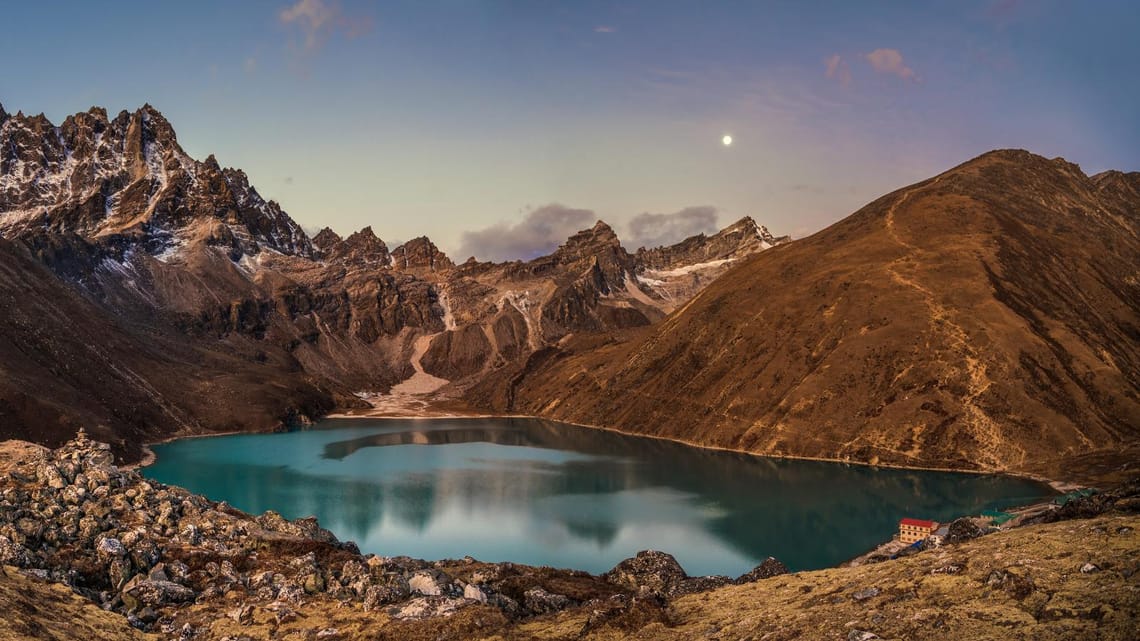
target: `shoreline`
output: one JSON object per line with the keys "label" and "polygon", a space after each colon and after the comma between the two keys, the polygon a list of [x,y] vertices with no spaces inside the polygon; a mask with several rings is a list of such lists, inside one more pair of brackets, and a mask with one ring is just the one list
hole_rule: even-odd
{"label": "shoreline", "polygon": [[[157,457],[150,446],[169,443],[174,441],[188,439],[205,438],[217,436],[228,436],[242,434],[252,434],[260,432],[244,431],[228,431],[226,432],[213,432],[201,434],[196,434],[176,435],[153,441],[148,441],[142,444],[143,457],[137,462],[115,465],[121,470],[136,470],[155,464]],[[271,432],[261,432],[264,433],[273,433]]]}
{"label": "shoreline", "polygon": [[1034,473],[997,470],[974,470],[939,467],[892,464],[799,455],[763,453],[744,449],[704,444],[679,438],[633,432],[612,427],[582,423],[529,414],[515,414],[464,412],[431,415],[421,414],[394,414],[372,415],[341,412],[327,415],[321,419],[408,419],[465,418],[508,418],[546,420],[588,429],[601,430],[623,435],[662,440],[702,449],[742,454],[772,459],[797,460],[857,465],[875,468],[957,473],[980,475],[997,475],[1031,480],[1046,485],[1059,494],[1087,487],[1086,485],[1070,481],[1051,479]]}
{"label": "shoreline", "polygon": [[[334,412],[316,419],[314,423],[327,419],[371,420],[427,420],[450,419],[479,419],[500,418],[546,420],[588,429],[596,429],[618,434],[673,442],[691,447],[779,460],[794,460],[857,465],[876,468],[1012,477],[1034,481],[1046,486],[1059,495],[1071,491],[1088,487],[1077,482],[1052,479],[1032,473],[1000,470],[972,470],[941,467],[901,465],[798,455],[762,453],[738,448],[702,444],[680,438],[631,432],[611,427],[581,423],[535,415],[453,411],[434,413],[428,407],[426,411],[415,413],[353,414],[351,410]],[[156,456],[150,446],[188,438],[203,438],[241,434],[276,433],[272,431],[229,431],[203,434],[178,435],[144,443],[141,447],[145,455],[138,462],[120,466],[121,469],[140,469],[156,462]]]}

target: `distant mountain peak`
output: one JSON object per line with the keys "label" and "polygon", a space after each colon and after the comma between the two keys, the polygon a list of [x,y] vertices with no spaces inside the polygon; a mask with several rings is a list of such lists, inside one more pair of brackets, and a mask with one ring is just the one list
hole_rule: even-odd
{"label": "distant mountain peak", "polygon": [[791,236],[774,236],[765,226],[758,223],[750,216],[745,216],[710,236],[703,234],[697,234],[671,246],[639,249],[636,254],[640,264],[646,268],[656,270],[671,269],[681,265],[688,265],[730,261],[791,241]]}
{"label": "distant mountain peak", "polygon": [[426,236],[421,236],[408,241],[394,249],[391,253],[394,267],[398,269],[427,269],[431,271],[446,271],[455,267],[454,263]]}
{"label": "distant mountain peak", "polygon": [[583,247],[612,246],[620,246],[620,241],[613,228],[603,221],[599,220],[589,229],[580,231],[569,237],[565,243],[559,248],[558,252],[577,252]]}
{"label": "distant mountain peak", "polygon": [[326,226],[317,233],[311,240],[314,247],[320,251],[326,253],[333,249],[337,244],[341,243],[343,239],[334,231],[329,227]]}

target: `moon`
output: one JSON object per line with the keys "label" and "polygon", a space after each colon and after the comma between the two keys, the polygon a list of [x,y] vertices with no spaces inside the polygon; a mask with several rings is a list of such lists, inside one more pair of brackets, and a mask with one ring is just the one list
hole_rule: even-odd
{"label": "moon", "polygon": [[722,142],[724,146],[731,146],[733,139],[731,135],[724,135],[722,139]]}

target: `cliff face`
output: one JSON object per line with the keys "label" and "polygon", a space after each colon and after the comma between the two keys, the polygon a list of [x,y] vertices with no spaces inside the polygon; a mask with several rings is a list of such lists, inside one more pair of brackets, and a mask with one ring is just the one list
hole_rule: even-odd
{"label": "cliff face", "polygon": [[499,379],[490,379],[470,392],[477,402],[500,409],[764,453],[965,469],[1060,470],[1067,458],[1089,451],[1119,451],[1140,438],[1140,199],[1136,196],[1140,174],[1084,175],[1075,165],[1018,151],[991,152],[934,178],[887,195],[815,236],[747,258],[661,323],[636,331],[573,340],[542,352]]}
{"label": "cliff face", "polygon": [[[80,424],[135,456],[142,441],[173,434],[217,430],[267,429],[362,404],[357,393],[382,393],[421,370],[451,382],[444,394],[454,396],[472,383],[569,334],[648,325],[696,291],[687,271],[678,289],[669,279],[641,282],[648,263],[628,253],[604,222],[573,237],[554,254],[526,263],[469,263],[457,267],[428,237],[418,237],[392,249],[368,227],[344,238],[327,228],[311,240],[275,202],[263,199],[241,170],[221,167],[213,156],[199,162],[182,151],[172,126],[156,109],[148,106],[110,118],[99,108],[69,117],[57,127],[42,116],[0,116],[0,251],[6,258],[0,288],[10,305],[0,313],[13,320],[1,329],[0,433],[53,443]],[[745,235],[690,238],[671,260],[682,268],[707,245],[735,259],[764,248],[752,231]],[[692,272],[709,274],[707,266],[696,265]]]}

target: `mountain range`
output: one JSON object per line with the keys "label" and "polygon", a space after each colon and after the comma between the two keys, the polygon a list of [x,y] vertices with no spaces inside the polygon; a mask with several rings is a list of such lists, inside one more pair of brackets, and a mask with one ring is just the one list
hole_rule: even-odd
{"label": "mountain range", "polygon": [[612,228],[602,222],[571,237],[552,254],[529,261],[455,263],[424,236],[391,248],[368,227],[343,238],[327,227],[311,239],[275,202],[263,198],[241,170],[221,167],[213,155],[200,162],[185,154],[170,123],[152,106],[110,117],[99,107],[69,117],[57,127],[45,117],[0,112],[0,371],[0,435],[59,444],[81,426],[134,460],[146,441],[193,433],[271,429],[308,422],[336,409],[358,409],[396,398],[402,407],[430,392],[436,400],[456,399],[473,385],[575,335],[655,324],[744,257],[787,242],[747,217],[711,236],[697,235],[673,246],[626,251]]}
{"label": "mountain range", "polygon": [[1089,176],[1069,162],[1015,150],[992,151],[928,180],[891,192],[813,236],[792,242],[746,217],[712,236],[698,235],[671,246],[628,251],[603,221],[572,236],[552,254],[528,261],[455,263],[425,236],[391,248],[368,227],[343,238],[327,227],[311,239],[278,204],[261,196],[242,171],[188,157],[165,118],[150,105],[112,117],[97,107],[54,125],[43,116],[0,114],[0,435],[59,444],[80,426],[135,459],[146,441],[193,433],[272,429],[306,423],[333,411],[416,412],[439,406],[453,410],[533,415],[757,453],[906,466],[1057,474],[1074,460],[1135,450],[1140,432],[1140,174],[1111,171]]}

